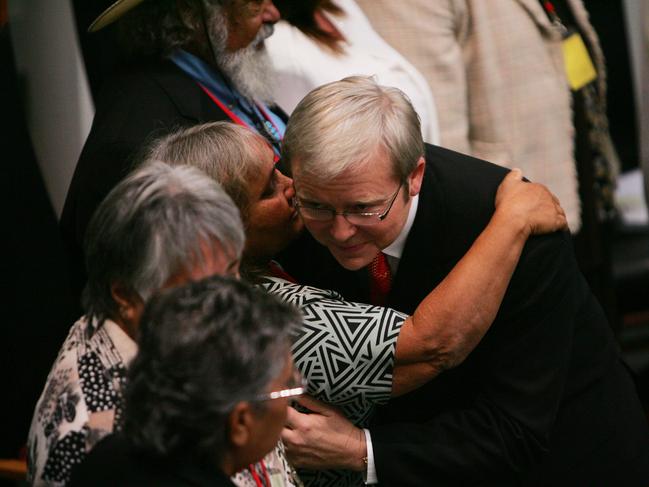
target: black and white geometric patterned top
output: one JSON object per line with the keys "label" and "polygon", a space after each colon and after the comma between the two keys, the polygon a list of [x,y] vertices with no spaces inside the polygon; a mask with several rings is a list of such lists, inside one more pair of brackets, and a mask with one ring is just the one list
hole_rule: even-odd
{"label": "black and white geometric patterned top", "polygon": [[[301,310],[303,317],[302,326],[293,331],[293,356],[296,365],[308,380],[310,394],[321,400],[338,406],[353,423],[360,427],[366,427],[376,406],[387,402],[391,396],[394,361],[397,338],[407,315],[388,308],[344,301],[341,295],[335,292],[295,284],[279,278],[267,277],[261,284],[267,291],[296,306]],[[333,471],[310,472],[301,469],[298,474],[307,486],[363,486],[362,476],[356,472]]]}

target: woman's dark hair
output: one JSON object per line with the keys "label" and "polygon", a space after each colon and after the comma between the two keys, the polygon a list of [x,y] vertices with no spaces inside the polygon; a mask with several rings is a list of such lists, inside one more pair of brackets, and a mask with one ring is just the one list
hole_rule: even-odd
{"label": "woman's dark hair", "polygon": [[190,455],[202,462],[217,462],[227,447],[226,420],[233,407],[240,401],[251,400],[263,392],[285,366],[289,349],[288,334],[291,328],[300,325],[301,319],[298,311],[274,297],[245,283],[226,277],[216,276],[157,294],[148,302],[142,317],[138,353],[130,368],[125,395],[124,434],[136,448],[152,455],[163,456]]}
{"label": "woman's dark hair", "polygon": [[340,15],[344,14],[343,10],[335,4],[333,0],[274,0],[274,3],[280,12],[282,18],[297,28],[309,37],[326,46],[335,52],[343,52],[340,39],[329,32],[321,28],[317,23],[315,19],[315,15],[318,10],[330,13],[336,15]]}

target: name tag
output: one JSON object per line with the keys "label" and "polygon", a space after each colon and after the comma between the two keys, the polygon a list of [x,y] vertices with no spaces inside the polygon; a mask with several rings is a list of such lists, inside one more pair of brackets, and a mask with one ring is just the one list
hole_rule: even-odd
{"label": "name tag", "polygon": [[573,33],[563,40],[562,45],[564,59],[564,63],[568,81],[570,86],[573,91],[577,91],[597,78],[597,74],[590,56],[581,36],[577,33]]}

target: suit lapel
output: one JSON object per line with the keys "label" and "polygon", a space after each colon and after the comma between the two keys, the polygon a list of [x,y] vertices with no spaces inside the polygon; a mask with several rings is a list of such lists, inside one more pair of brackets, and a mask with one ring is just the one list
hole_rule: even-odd
{"label": "suit lapel", "polygon": [[443,203],[434,170],[435,160],[433,146],[426,145],[426,168],[416,216],[412,227],[405,244],[404,249],[388,300],[388,304],[396,309],[412,314],[421,301],[444,276],[445,272],[441,265],[444,260],[444,244],[445,238],[441,231],[444,227],[443,218]]}

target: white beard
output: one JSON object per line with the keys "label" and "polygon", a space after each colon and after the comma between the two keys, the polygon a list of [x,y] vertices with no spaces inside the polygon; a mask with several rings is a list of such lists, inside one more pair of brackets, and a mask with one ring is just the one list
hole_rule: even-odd
{"label": "white beard", "polygon": [[216,57],[215,61],[220,70],[227,76],[239,93],[245,97],[266,103],[272,103],[273,96],[274,80],[272,62],[263,41],[272,34],[274,29],[271,24],[263,24],[253,41],[246,47],[233,52],[226,52],[226,44],[228,35],[226,26],[222,16],[219,20],[215,14],[212,18],[210,35]]}

